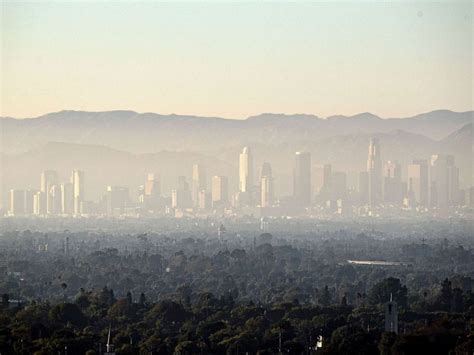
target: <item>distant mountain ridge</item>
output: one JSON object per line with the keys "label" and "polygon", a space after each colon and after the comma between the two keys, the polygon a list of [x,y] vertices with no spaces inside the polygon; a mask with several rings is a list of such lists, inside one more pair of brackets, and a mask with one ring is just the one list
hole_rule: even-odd
{"label": "distant mountain ridge", "polygon": [[39,117],[26,119],[0,118],[2,141],[1,150],[6,153],[21,153],[40,147],[50,141],[81,144],[104,145],[115,149],[129,151],[133,153],[147,153],[165,150],[184,151],[214,151],[233,145],[244,145],[250,142],[259,142],[267,145],[274,146],[289,142],[294,142],[327,138],[339,135],[387,133],[396,130],[402,130],[415,134],[420,134],[435,140],[442,139],[452,132],[473,121],[473,111],[459,113],[446,110],[440,110],[405,118],[391,118],[383,119],[367,112],[352,116],[332,116],[324,119],[314,115],[299,114],[289,115],[268,113],[250,117],[244,120],[235,120],[216,117],[204,117],[184,115],[161,115],[153,113],[139,113],[132,111],[109,111],[103,112],[63,111],[47,114]]}

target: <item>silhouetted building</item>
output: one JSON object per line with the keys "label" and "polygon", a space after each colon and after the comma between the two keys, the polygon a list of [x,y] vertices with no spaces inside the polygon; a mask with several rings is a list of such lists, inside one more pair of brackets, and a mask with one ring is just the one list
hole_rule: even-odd
{"label": "silhouetted building", "polygon": [[127,187],[113,186],[108,186],[106,193],[106,205],[107,215],[112,216],[118,216],[123,214],[129,202],[129,190]]}
{"label": "silhouetted building", "polygon": [[393,332],[397,334],[398,334],[398,308],[397,304],[394,300],[393,302],[392,295],[391,298],[389,302],[385,304],[385,331],[388,332]]}
{"label": "silhouetted building", "polygon": [[186,180],[186,177],[182,176],[178,176],[178,181],[177,188],[172,191],[172,207],[175,208],[184,209],[192,207],[192,203],[191,192],[189,188],[189,185]]}

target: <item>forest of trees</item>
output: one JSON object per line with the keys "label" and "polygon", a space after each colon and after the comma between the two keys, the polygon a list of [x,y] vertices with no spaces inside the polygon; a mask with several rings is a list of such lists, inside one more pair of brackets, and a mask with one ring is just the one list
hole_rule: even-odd
{"label": "forest of trees", "polygon": [[[125,231],[58,231],[8,230],[0,234],[0,354],[104,354],[109,330],[116,354],[440,354],[471,355],[474,350],[474,241],[468,229],[462,226],[451,226],[449,232],[439,226],[418,225],[403,229],[379,225],[377,229],[336,225],[306,231],[274,230],[272,234],[246,230],[219,238],[213,232],[192,227],[168,232],[129,233]],[[385,306],[391,298],[398,304],[398,334],[384,331]],[[384,265],[358,265],[347,260],[379,260],[397,263]],[[321,336],[322,348],[315,348]]]}

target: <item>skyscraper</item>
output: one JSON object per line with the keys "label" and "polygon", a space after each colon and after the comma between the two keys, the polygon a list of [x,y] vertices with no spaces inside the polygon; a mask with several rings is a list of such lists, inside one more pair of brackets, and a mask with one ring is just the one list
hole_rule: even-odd
{"label": "skyscraper", "polygon": [[62,209],[61,200],[61,188],[59,184],[56,184],[52,185],[49,192],[51,201],[50,209],[49,213],[56,216],[61,214]]}
{"label": "skyscraper", "polygon": [[329,164],[325,164],[323,165],[316,165],[314,168],[314,183],[313,187],[316,193],[319,193],[320,201],[327,201],[330,197],[331,186],[332,166]]}
{"label": "skyscraper", "polygon": [[211,194],[205,190],[201,190],[199,193],[198,204],[199,209],[204,210],[206,210],[210,208],[211,206]]}
{"label": "skyscraper", "polygon": [[368,189],[369,191],[369,184],[368,173],[367,171],[363,171],[359,173],[359,193],[360,201],[361,205],[365,205],[368,204],[369,200]]}
{"label": "skyscraper", "polygon": [[402,201],[402,192],[401,169],[401,165],[396,161],[387,161],[383,169],[383,199],[385,203],[394,204],[400,204]]}
{"label": "skyscraper", "polygon": [[71,183],[64,183],[60,185],[61,191],[61,213],[67,215],[72,215],[74,212],[74,195],[73,184]]}
{"label": "skyscraper", "polygon": [[249,147],[244,147],[240,155],[239,164],[239,192],[250,192],[253,184],[253,158]]}
{"label": "skyscraper", "polygon": [[368,197],[370,206],[375,206],[379,204],[382,198],[382,164],[380,148],[379,140],[376,138],[372,138],[369,144],[367,165],[368,179]]}
{"label": "skyscraper", "polygon": [[51,213],[52,203],[50,192],[51,186],[58,183],[58,175],[56,171],[50,170],[46,170],[41,173],[40,182],[40,191],[44,194],[45,198],[40,200],[39,203],[45,203],[45,206],[40,206],[40,210],[44,210],[48,213]]}
{"label": "skyscraper", "polygon": [[106,206],[107,215],[112,216],[118,216],[124,213],[124,211],[127,206],[129,202],[129,190],[127,187],[113,186],[107,186],[106,195]]}
{"label": "skyscraper", "polygon": [[311,203],[311,158],[310,153],[306,152],[296,152],[295,155],[294,182],[294,189],[293,187],[295,203],[301,206],[309,206]]}
{"label": "skyscraper", "polygon": [[199,195],[202,190],[206,190],[207,185],[206,180],[206,172],[204,167],[198,164],[194,164],[196,165],[193,165],[192,176],[192,196],[193,204],[196,208],[199,204]]}
{"label": "skyscraper", "polygon": [[459,194],[459,171],[455,164],[455,160],[453,156],[449,155],[442,155],[438,154],[436,155],[432,155],[430,162],[429,177],[430,175],[429,182],[430,185],[429,192],[430,207],[436,207],[443,209],[455,203]]}
{"label": "skyscraper", "polygon": [[34,212],[34,196],[37,192],[37,190],[31,190],[29,189],[25,191],[25,214],[30,215],[32,215]]}
{"label": "skyscraper", "polygon": [[33,212],[35,215],[39,215],[41,216],[46,214],[47,213],[46,208],[46,193],[41,191],[38,191],[34,194],[33,199]]}
{"label": "skyscraper", "polygon": [[23,190],[18,190],[12,189],[10,190],[9,213],[14,216],[23,215],[25,212],[25,191]]}
{"label": "skyscraper", "polygon": [[84,200],[84,172],[77,170],[73,170],[71,178],[71,182],[73,185],[74,212],[75,215],[78,215],[82,213],[82,209],[81,207]]}
{"label": "skyscraper", "polygon": [[261,170],[260,188],[261,194],[261,199],[260,203],[261,207],[271,207],[273,204],[273,181],[271,165],[268,163],[264,163]]}
{"label": "skyscraper", "polygon": [[428,191],[429,187],[428,168],[428,162],[425,160],[414,160],[412,164],[408,165],[407,173],[408,189],[408,193],[413,196],[417,204],[423,206],[428,206]]}
{"label": "skyscraper", "polygon": [[160,189],[160,182],[159,180],[154,173],[148,173],[147,176],[144,187],[144,195],[148,197],[150,197],[159,196],[161,192]]}
{"label": "skyscraper", "polygon": [[219,206],[223,206],[227,205],[229,199],[228,196],[228,181],[227,177],[223,176],[214,176],[212,179],[212,203],[213,207]]}
{"label": "skyscraper", "polygon": [[192,207],[192,203],[191,192],[189,188],[189,185],[187,181],[185,176],[179,176],[178,179],[177,188],[172,191],[172,208],[188,208]]}

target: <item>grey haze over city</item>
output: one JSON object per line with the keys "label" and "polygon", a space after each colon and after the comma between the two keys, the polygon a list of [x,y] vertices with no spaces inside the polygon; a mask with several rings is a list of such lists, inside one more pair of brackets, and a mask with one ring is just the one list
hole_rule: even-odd
{"label": "grey haze over city", "polygon": [[[30,196],[26,209],[33,215],[32,194],[41,188],[40,174],[44,171],[55,171],[51,185],[57,185],[57,200],[62,183],[70,183],[72,171],[81,171],[82,215],[107,215],[104,198],[112,193],[109,189],[119,188],[125,194],[116,213],[140,216],[153,215],[177,215],[222,214],[280,216],[285,215],[314,214],[355,216],[368,201],[363,183],[368,170],[369,144],[373,138],[377,143],[379,197],[377,207],[397,207],[406,211],[438,206],[427,199],[422,203],[414,197],[414,162],[422,160],[426,162],[426,195],[435,185],[433,156],[449,159],[456,172],[453,182],[448,175],[442,178],[451,207],[469,205],[472,192],[472,132],[473,112],[454,112],[447,110],[438,110],[404,118],[382,118],[367,112],[352,116],[333,116],[325,118],[306,114],[262,114],[239,120],[220,118],[117,111],[98,112],[62,111],[28,119],[1,118],[2,136],[2,195],[3,213],[12,215],[12,190],[27,191]],[[303,174],[310,183],[304,192],[310,200],[303,204],[296,200],[298,156],[296,152],[309,153]],[[262,207],[263,165],[270,168],[271,202]],[[218,204],[213,194],[213,176],[224,178],[225,201]],[[156,185],[154,207],[145,202],[147,179],[152,179]],[[384,200],[384,189],[389,189],[389,178],[397,178],[396,196]],[[242,191],[241,180],[242,169],[249,169],[252,173],[249,189]],[[250,152],[250,161],[244,164],[239,160],[244,147]],[[199,192],[205,191],[207,201],[199,208]],[[69,215],[57,207],[55,215]],[[185,189],[185,197],[172,197]],[[305,208],[292,210],[292,205]]]}

